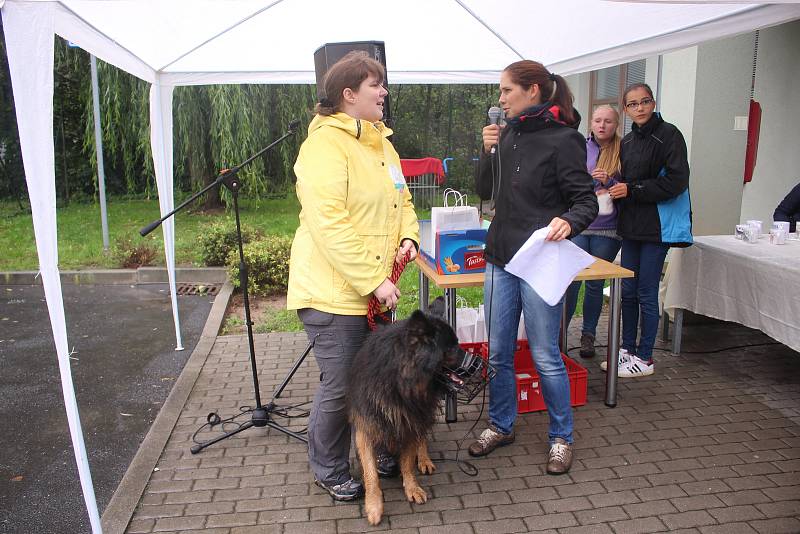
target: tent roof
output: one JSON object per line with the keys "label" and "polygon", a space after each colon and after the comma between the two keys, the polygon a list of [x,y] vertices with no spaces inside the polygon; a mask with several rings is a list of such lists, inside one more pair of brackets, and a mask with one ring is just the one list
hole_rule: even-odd
{"label": "tent roof", "polygon": [[540,2],[508,0],[500,4],[487,0],[406,0],[397,4],[352,0],[341,4],[328,0],[119,0],[110,3],[91,0],[39,0],[53,3],[57,33],[101,58],[148,81],[180,85],[212,83],[315,83],[313,52],[326,42],[384,40],[390,81],[394,83],[496,83],[503,66],[520,59],[537,59],[563,75],[612,65],[717,38],[800,18],[800,4],[731,3],[679,4],[660,2],[621,2],[598,0],[559,0],[560,19],[543,11]]}

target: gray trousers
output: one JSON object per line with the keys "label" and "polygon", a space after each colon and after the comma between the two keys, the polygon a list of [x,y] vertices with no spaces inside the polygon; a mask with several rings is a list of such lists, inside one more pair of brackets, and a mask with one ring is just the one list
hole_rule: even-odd
{"label": "gray trousers", "polygon": [[352,316],[332,314],[309,308],[298,310],[298,316],[303,323],[309,340],[316,339],[313,351],[321,374],[320,381],[310,413],[308,425],[308,446],[309,464],[316,479],[328,485],[340,484],[350,479],[350,464],[351,430],[346,411],[347,376],[354,356],[361,347],[369,331],[365,316]]}

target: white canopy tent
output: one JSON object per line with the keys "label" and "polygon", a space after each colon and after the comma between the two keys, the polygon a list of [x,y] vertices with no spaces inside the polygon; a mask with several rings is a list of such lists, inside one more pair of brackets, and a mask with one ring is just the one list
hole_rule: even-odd
{"label": "white canopy tent", "polygon": [[[53,46],[56,33],[99,58],[151,83],[151,140],[162,215],[173,209],[172,120],[172,91],[175,85],[234,83],[315,83],[313,51],[326,42],[384,40],[391,83],[497,83],[503,66],[523,58],[540,60],[554,72],[564,75],[600,68],[800,18],[800,6],[796,2],[712,3],[631,2],[595,0],[563,0],[549,7],[527,0],[507,0],[500,4],[487,0],[409,0],[393,5],[360,0],[225,0],[0,0],[26,178],[30,197],[40,268],[58,357],[69,424],[84,495],[93,532],[101,530],[72,382],[58,264],[53,134]],[[178,348],[181,344],[174,274],[174,224],[171,218],[163,226]]]}

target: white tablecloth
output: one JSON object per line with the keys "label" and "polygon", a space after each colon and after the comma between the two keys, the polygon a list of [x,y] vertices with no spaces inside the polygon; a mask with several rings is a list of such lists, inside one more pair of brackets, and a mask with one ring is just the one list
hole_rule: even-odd
{"label": "white tablecloth", "polygon": [[792,237],[783,245],[771,245],[768,235],[753,244],[738,240],[731,236],[705,236],[695,238],[695,245],[685,249],[673,249],[663,284],[663,301],[665,310],[680,308],[718,319],[736,322],[760,331],[800,352],[800,242]]}

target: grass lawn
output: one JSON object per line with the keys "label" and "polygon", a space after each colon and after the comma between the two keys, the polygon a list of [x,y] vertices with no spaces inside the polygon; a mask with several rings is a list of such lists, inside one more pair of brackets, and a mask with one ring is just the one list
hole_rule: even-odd
{"label": "grass lawn", "polygon": [[[103,251],[99,204],[73,202],[69,206],[57,208],[57,238],[60,270],[72,270],[98,268],[117,268],[111,255]],[[0,257],[0,271],[38,270],[38,261],[32,219],[30,211],[21,211],[15,202],[0,201],[0,250],[5,251]],[[108,202],[108,221],[111,246],[119,239],[130,238],[134,244],[144,241],[150,242],[159,250],[163,250],[163,236],[159,229],[144,238],[139,236],[138,230],[159,217],[158,200],[135,200],[112,198]],[[266,234],[293,235],[298,223],[299,205],[294,195],[288,195],[285,199],[263,200],[258,203],[244,199],[240,201],[241,218],[243,223],[262,230]],[[177,266],[202,266],[196,239],[206,225],[218,219],[233,219],[233,213],[224,211],[206,212],[195,210],[184,210],[175,216],[176,260]],[[398,317],[403,318],[419,307],[418,296],[418,269],[412,264],[406,267],[399,284],[402,295],[398,308]],[[295,313],[276,307],[264,315],[255,327],[258,332],[302,330]],[[465,288],[458,291],[467,306],[475,307],[483,301],[483,288]],[[242,320],[236,317],[228,317],[224,330],[232,331]],[[444,293],[431,283],[430,299]],[[419,210],[419,218],[429,218],[430,210]],[[159,253],[154,264],[164,265],[164,257]],[[581,292],[577,314],[580,314]]]}
{"label": "grass lawn", "polygon": [[[101,220],[99,204],[73,202],[69,206],[57,208],[57,238],[60,270],[97,268],[117,268],[110,255],[103,251]],[[4,201],[0,203],[0,249],[5,251],[0,257],[0,271],[38,270],[38,262],[31,213],[20,211],[15,203]],[[133,200],[110,198],[107,203],[110,246],[121,238],[132,238],[134,243],[147,241],[163,251],[163,234],[159,228],[144,238],[139,236],[138,230],[159,217],[158,200]],[[256,202],[240,201],[241,218],[244,223],[263,230],[267,234],[292,235],[297,225],[299,204],[292,194],[285,199]],[[206,225],[217,219],[233,219],[234,215],[225,211],[211,212],[185,210],[175,215],[175,252],[177,266],[202,266],[195,238]],[[157,255],[155,264],[164,265],[164,255]]]}

